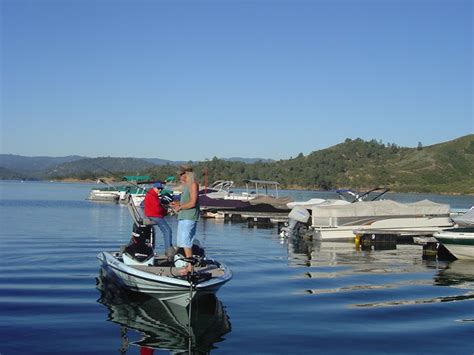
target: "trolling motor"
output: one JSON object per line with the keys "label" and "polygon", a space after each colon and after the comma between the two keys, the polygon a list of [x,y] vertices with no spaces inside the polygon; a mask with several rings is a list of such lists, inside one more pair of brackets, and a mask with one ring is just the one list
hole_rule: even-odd
{"label": "trolling motor", "polygon": [[127,265],[154,265],[154,228],[150,225],[142,225],[140,226],[135,223],[133,225],[132,235],[129,244],[124,249],[122,254],[123,262]]}
{"label": "trolling motor", "polygon": [[185,258],[184,248],[178,248],[174,257],[174,263],[175,267],[185,267],[189,263],[195,266],[206,266],[203,260],[205,256],[205,253],[198,240],[195,240],[192,248],[192,252],[193,256],[190,258]]}
{"label": "trolling motor", "polygon": [[[181,276],[185,278],[189,282],[190,286],[190,294],[194,290],[199,283],[206,281],[212,278],[212,274],[210,272],[196,271],[193,267],[203,267],[207,266],[204,249],[200,245],[199,241],[195,239],[192,249],[192,257],[188,258],[184,256],[184,248],[178,248],[174,257],[174,266],[178,268],[186,267],[189,263],[193,266],[192,270],[186,274]],[[190,295],[190,299],[192,298]]]}

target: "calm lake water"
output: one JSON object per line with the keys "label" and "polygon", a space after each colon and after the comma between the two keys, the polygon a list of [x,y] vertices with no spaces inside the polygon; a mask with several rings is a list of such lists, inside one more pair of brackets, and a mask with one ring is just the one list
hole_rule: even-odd
{"label": "calm lake water", "polygon": [[[187,353],[190,346],[194,351],[227,354],[303,354],[310,353],[333,354],[474,354],[474,262],[423,261],[421,246],[399,244],[395,250],[357,251],[351,243],[318,243],[281,239],[276,228],[266,229],[248,228],[246,224],[234,224],[205,220],[199,222],[198,236],[208,255],[227,264],[233,271],[235,277],[218,292],[217,299],[211,297],[194,304],[191,327],[187,326],[186,308],[174,307],[149,297],[124,292],[100,276],[100,268],[96,256],[99,251],[116,249],[129,240],[132,222],[126,206],[93,202],[85,200],[92,185],[38,182],[0,182],[0,354],[151,354],[154,347],[154,354]],[[406,202],[428,198],[434,201],[448,203],[455,209],[464,209],[474,205],[474,197],[400,194],[389,194],[388,198]],[[292,191],[293,198],[304,200],[314,197],[335,197],[321,192]],[[176,221],[170,217],[172,228],[176,232]]]}

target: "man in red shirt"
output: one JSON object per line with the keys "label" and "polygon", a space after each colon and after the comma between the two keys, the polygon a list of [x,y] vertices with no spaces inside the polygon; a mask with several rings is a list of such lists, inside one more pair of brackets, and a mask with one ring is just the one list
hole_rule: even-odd
{"label": "man in red shirt", "polygon": [[167,210],[163,207],[160,200],[159,195],[164,186],[161,182],[157,182],[153,184],[152,188],[147,191],[144,202],[144,210],[145,216],[154,222],[155,224],[153,225],[155,237],[155,239],[157,234],[156,225],[160,229],[163,234],[164,238],[164,246],[165,254],[172,245],[172,231],[170,227],[164,218],[167,214]]}

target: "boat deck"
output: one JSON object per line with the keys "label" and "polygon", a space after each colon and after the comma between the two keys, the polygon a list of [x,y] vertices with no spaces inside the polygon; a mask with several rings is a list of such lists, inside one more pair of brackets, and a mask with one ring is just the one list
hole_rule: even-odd
{"label": "boat deck", "polygon": [[288,212],[261,212],[239,211],[230,210],[226,211],[219,211],[214,213],[206,212],[203,217],[212,218],[223,220],[226,222],[246,222],[250,224],[257,223],[268,223],[277,224],[281,222],[288,222]]}
{"label": "boat deck", "polygon": [[[148,266],[134,265],[133,268],[149,273],[151,273],[159,276],[170,277],[181,277],[180,272],[182,268],[173,267],[169,266]],[[223,270],[214,265],[210,265],[205,267],[194,267],[194,271],[200,273],[210,273],[214,277],[222,276],[225,272]]]}

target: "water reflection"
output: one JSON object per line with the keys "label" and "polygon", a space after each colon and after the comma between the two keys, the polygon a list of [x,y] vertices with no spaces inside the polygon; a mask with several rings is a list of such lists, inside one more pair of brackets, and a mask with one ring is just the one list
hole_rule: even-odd
{"label": "water reflection", "polygon": [[[317,241],[301,238],[288,238],[288,259],[289,265],[301,268],[301,272],[297,278],[304,280],[302,293],[318,296],[333,294],[347,294],[354,302],[349,302],[348,307],[363,308],[402,306],[453,302],[472,301],[474,297],[474,262],[459,260],[449,263],[426,260],[422,260],[422,248],[417,245],[399,244],[392,250],[360,250],[352,243]],[[429,287],[434,286],[456,287],[456,291],[439,289],[431,291]],[[433,274],[432,278],[425,278],[420,275]],[[460,321],[467,322],[473,320],[464,318]]]}
{"label": "water reflection", "polygon": [[288,247],[288,260],[291,266],[305,266],[313,269],[309,273],[313,273],[314,267],[326,267],[324,271],[327,272],[359,273],[372,273],[409,272],[424,271],[429,265],[429,261],[422,260],[422,250],[420,246],[412,245],[398,245],[394,248],[386,249],[362,249],[358,247],[353,243],[347,242],[330,242],[293,237],[287,239]]}
{"label": "water reflection", "polygon": [[[153,354],[154,349],[167,350],[174,354],[204,354],[209,353],[211,349],[215,348],[214,344],[223,340],[223,335],[231,331],[231,326],[227,315],[221,302],[212,294],[204,295],[194,300],[191,306],[191,321],[189,325],[189,308],[180,306],[170,302],[162,301],[147,295],[127,291],[119,287],[102,272],[97,279],[97,287],[101,294],[98,302],[108,307],[109,311],[109,320],[121,325],[121,353],[125,355],[130,345],[140,346],[140,353]],[[135,329],[143,334],[141,340],[129,342],[127,329]]]}
{"label": "water reflection", "polygon": [[446,265],[446,268],[442,269],[435,275],[434,280],[435,285],[446,286],[456,286],[466,288],[470,288],[474,290],[474,261],[460,260],[456,260]]}
{"label": "water reflection", "polygon": [[297,237],[290,237],[287,239],[288,247],[288,257],[290,264],[297,266],[306,266],[310,267],[321,266],[332,266],[344,264],[346,262],[350,262],[355,260],[354,256],[357,255],[357,258],[365,259],[370,258],[371,253],[362,253],[356,249],[354,243],[346,242],[330,242]]}
{"label": "water reflection", "polygon": [[[467,292],[464,294],[452,296],[432,297],[434,298],[419,299],[401,300],[386,302],[377,302],[358,304],[354,304],[353,307],[364,308],[382,307],[397,306],[415,305],[424,304],[428,304],[445,302],[449,302],[470,301],[474,300],[474,292]],[[467,319],[460,320],[467,322],[473,320]]]}

